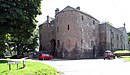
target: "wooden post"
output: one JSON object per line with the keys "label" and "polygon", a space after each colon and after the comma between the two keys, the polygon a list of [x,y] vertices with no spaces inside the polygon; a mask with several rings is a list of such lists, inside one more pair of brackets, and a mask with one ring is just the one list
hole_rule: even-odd
{"label": "wooden post", "polygon": [[9,63],[9,70],[11,70],[11,65]]}
{"label": "wooden post", "polygon": [[26,66],[26,62],[24,58],[23,63],[23,68],[27,67]]}
{"label": "wooden post", "polygon": [[18,68],[18,63],[17,65],[17,70]]}

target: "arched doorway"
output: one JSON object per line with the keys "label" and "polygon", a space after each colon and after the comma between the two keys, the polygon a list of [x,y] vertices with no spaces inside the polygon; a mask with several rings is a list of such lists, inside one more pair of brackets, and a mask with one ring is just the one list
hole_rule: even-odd
{"label": "arched doorway", "polygon": [[51,51],[52,51],[51,53],[54,57],[55,55],[55,53],[56,41],[55,39],[52,39],[50,40],[51,44]]}

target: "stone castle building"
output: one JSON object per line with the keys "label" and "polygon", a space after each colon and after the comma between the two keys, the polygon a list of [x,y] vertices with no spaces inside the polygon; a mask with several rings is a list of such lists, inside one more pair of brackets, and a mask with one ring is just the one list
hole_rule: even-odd
{"label": "stone castle building", "polygon": [[55,56],[56,57],[66,59],[73,59],[90,58],[94,58],[103,53],[104,50],[108,49],[112,50],[121,49],[127,49],[128,47],[128,40],[126,31],[124,27],[122,28],[117,29],[105,23],[103,24],[99,24],[100,22],[95,18],[88,14],[81,11],[80,12],[80,7],[75,8],[68,6],[65,8],[61,11],[59,11],[58,7],[55,11],[55,18],[51,18],[48,16],[47,15],[47,20],[42,24],[39,26],[40,44],[40,50],[43,50],[44,53],[49,53]]}
{"label": "stone castle building", "polygon": [[99,24],[99,34],[100,32],[99,36],[100,40],[99,38],[100,42],[100,44],[99,42],[100,46],[101,52],[100,50],[101,54],[102,54],[105,49],[112,50],[112,51],[117,50],[123,50],[127,49],[128,50],[129,49],[128,40],[128,36],[126,30],[124,25],[124,27],[116,28],[115,28],[107,23],[102,23],[104,24]]}

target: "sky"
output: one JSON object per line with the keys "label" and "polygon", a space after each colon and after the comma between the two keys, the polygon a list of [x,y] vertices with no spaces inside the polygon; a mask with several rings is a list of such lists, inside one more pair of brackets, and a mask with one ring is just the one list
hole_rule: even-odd
{"label": "sky", "polygon": [[74,8],[78,7],[79,6],[81,11],[85,12],[90,15],[94,17],[100,21],[100,23],[104,22],[108,22],[112,23],[113,26],[117,28],[119,27],[123,27],[124,25],[123,25],[125,22],[125,26],[128,33],[129,31],[130,33],[130,3],[129,5],[130,1],[130,0],[43,0],[41,6],[42,15],[38,16],[37,19],[39,21],[38,24],[39,24],[43,23],[46,19],[46,16],[49,15],[49,16],[54,18],[55,13],[55,9],[58,8],[61,10],[65,8],[65,7],[69,5],[70,6]]}

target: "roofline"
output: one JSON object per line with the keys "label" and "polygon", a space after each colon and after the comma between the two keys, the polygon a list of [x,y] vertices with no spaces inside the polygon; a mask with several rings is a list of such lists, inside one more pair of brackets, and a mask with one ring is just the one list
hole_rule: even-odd
{"label": "roofline", "polygon": [[72,8],[73,9],[75,10],[67,10],[70,11],[75,11],[88,16],[98,21],[100,20],[98,20],[92,16],[82,11],[77,9],[70,6],[68,6],[66,7],[58,13],[55,15],[55,16],[61,13],[62,12],[64,12],[62,11],[68,7]]}
{"label": "roofline", "polygon": [[123,32],[117,28],[114,28],[116,27],[109,25],[111,24],[106,23],[102,23],[98,25],[108,25],[113,28],[121,32]]}

